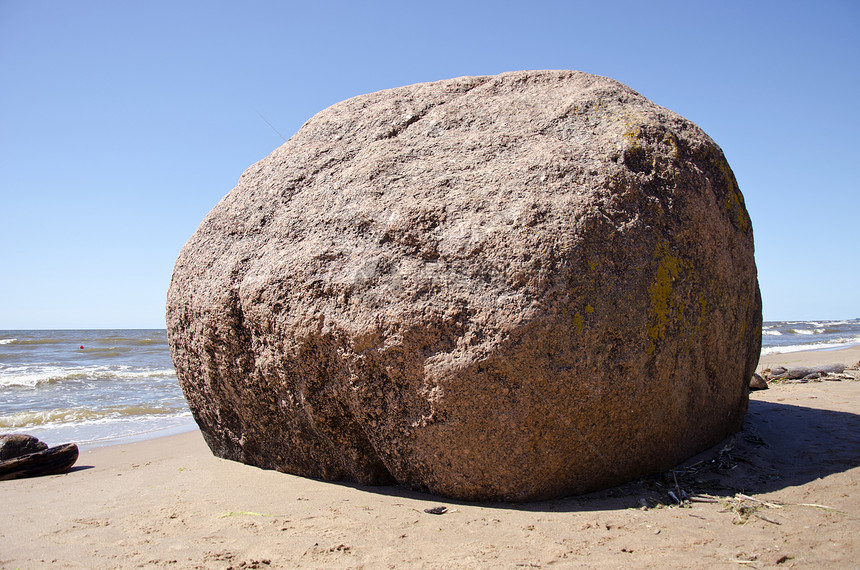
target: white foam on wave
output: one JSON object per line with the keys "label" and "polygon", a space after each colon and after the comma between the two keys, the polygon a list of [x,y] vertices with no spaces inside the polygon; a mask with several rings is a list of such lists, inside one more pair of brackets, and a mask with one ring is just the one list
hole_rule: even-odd
{"label": "white foam on wave", "polygon": [[78,369],[69,369],[70,373],[65,376],[59,378],[59,380],[66,379],[116,380],[148,378],[162,378],[175,376],[175,371],[171,369],[142,370],[138,369],[134,370],[127,366],[122,366],[118,368],[114,368],[103,366],[89,367]]}
{"label": "white foam on wave", "polygon": [[115,368],[104,366],[74,367],[39,366],[37,367],[6,367],[0,370],[0,387],[15,387],[36,388],[43,385],[65,381],[100,380],[126,380],[148,378],[167,378],[175,376],[175,371],[171,369],[141,370],[133,370],[126,366]]}
{"label": "white foam on wave", "polygon": [[774,336],[782,336],[782,332],[775,330],[763,330],[762,333],[763,335]]}
{"label": "white foam on wave", "polygon": [[4,345],[13,343],[17,341],[17,339],[13,338],[9,338],[11,339],[0,339],[0,345]]}
{"label": "white foam on wave", "polygon": [[48,410],[19,412],[10,414],[0,415],[0,428],[24,428],[40,426],[56,426],[69,425],[80,426],[109,423],[124,420],[145,418],[182,416],[191,415],[189,410],[147,405],[134,405],[136,406],[113,407],[98,409],[92,409],[80,407],[74,408],[63,408]]}
{"label": "white foam on wave", "polygon": [[36,370],[25,367],[9,367],[3,369],[0,375],[0,387],[18,387],[35,388],[40,385],[52,382],[56,378],[63,376],[67,370],[59,367],[42,367]]}
{"label": "white foam on wave", "polygon": [[107,418],[102,420],[60,424],[47,424],[22,428],[7,429],[8,433],[26,433],[34,436],[51,445],[57,445],[74,441],[82,449],[141,440],[193,430],[197,427],[189,410],[171,415]]}
{"label": "white foam on wave", "polygon": [[175,369],[163,369],[161,370],[147,370],[128,372],[115,375],[119,378],[134,378],[157,377],[168,377],[175,376]]}
{"label": "white foam on wave", "polygon": [[761,355],[772,354],[777,354],[806,351],[827,350],[831,350],[853,346],[860,345],[860,335],[852,338],[840,338],[834,339],[824,342],[812,343],[784,346],[775,346],[762,349]]}

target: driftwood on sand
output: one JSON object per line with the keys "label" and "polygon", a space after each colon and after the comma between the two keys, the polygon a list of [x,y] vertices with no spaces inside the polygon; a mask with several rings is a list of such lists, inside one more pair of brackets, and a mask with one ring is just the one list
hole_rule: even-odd
{"label": "driftwood on sand", "polygon": [[19,435],[2,435],[0,441],[0,481],[21,478],[63,473],[69,470],[78,459],[79,451],[76,444],[71,443],[49,448],[46,444],[31,436]]}
{"label": "driftwood on sand", "polygon": [[780,380],[788,380],[820,377],[829,374],[841,374],[849,367],[844,364],[828,364],[828,365],[793,367],[789,368],[779,367],[765,370],[762,375],[769,381]]}
{"label": "driftwood on sand", "polygon": [[24,434],[5,434],[0,436],[0,460],[12,459],[26,454],[38,452],[48,449],[48,445],[33,436]]}

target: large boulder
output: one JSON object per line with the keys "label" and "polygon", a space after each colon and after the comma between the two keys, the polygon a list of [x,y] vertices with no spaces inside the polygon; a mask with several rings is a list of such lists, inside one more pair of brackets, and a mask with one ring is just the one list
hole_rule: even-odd
{"label": "large boulder", "polygon": [[459,499],[526,501],[591,491],[672,466],[740,429],[748,403],[747,386],[759,356],[761,313],[751,223],[735,178],[718,146],[694,124],[615,81],[574,71],[539,71],[455,79],[398,88],[348,99],[315,115],[289,141],[243,173],[236,188],[213,209],[179,255],[168,294],[167,317],[169,343],[179,380],[206,441],[217,456],[299,475],[372,484],[394,483]]}

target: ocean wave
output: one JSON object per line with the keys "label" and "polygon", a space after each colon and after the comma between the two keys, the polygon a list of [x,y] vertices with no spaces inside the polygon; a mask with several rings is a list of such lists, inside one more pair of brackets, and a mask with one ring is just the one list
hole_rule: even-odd
{"label": "ocean wave", "polygon": [[820,342],[781,346],[773,346],[762,349],[761,355],[806,351],[825,350],[830,350],[854,346],[860,344],[860,336],[847,338],[843,337]]}
{"label": "ocean wave", "polygon": [[61,376],[64,370],[60,368],[44,368],[37,371],[28,371],[17,368],[5,368],[0,375],[0,387],[23,387],[34,388],[40,385],[54,382],[53,378]]}
{"label": "ocean wave", "polygon": [[175,371],[172,369],[150,370],[130,370],[126,368],[118,369],[88,369],[72,372],[52,379],[52,381],[73,380],[114,380],[175,377]]}
{"label": "ocean wave", "polygon": [[176,417],[190,415],[190,411],[182,408],[148,405],[125,406],[109,407],[100,409],[82,408],[64,408],[51,410],[19,412],[0,416],[0,428],[7,429],[14,429],[49,426],[59,426],[71,424],[80,425],[112,421],[124,418],[147,417]]}
{"label": "ocean wave", "polygon": [[107,347],[105,348],[87,348],[79,349],[77,352],[85,353],[87,357],[93,360],[100,359],[104,359],[108,360],[122,356],[129,351],[115,347]]}
{"label": "ocean wave", "polygon": [[763,335],[776,336],[782,336],[782,332],[775,330],[763,330],[762,333]]}
{"label": "ocean wave", "polygon": [[193,430],[198,428],[190,412],[186,411],[175,415],[142,417],[138,416],[129,416],[89,422],[35,426],[13,429],[8,429],[9,433],[25,433],[35,436],[52,446],[74,441],[83,450],[109,444],[126,443]]}
{"label": "ocean wave", "polygon": [[114,351],[126,351],[141,347],[156,347],[167,346],[167,339],[149,338],[139,339],[123,337],[110,337],[89,339],[81,338],[74,339],[68,338],[16,338],[0,339],[0,345],[12,344],[26,346],[55,345],[67,345],[76,351],[81,351],[79,347],[84,346],[83,352]]}
{"label": "ocean wave", "polygon": [[70,344],[69,340],[50,338],[26,339],[19,339],[15,338],[17,339],[12,339],[15,344],[26,345],[43,345],[66,344]]}
{"label": "ocean wave", "polygon": [[821,328],[816,328],[812,330],[806,329],[789,329],[787,332],[795,334],[804,335],[808,335],[821,334],[825,332],[825,329]]}
{"label": "ocean wave", "polygon": [[11,367],[0,370],[0,387],[15,387],[36,388],[40,386],[59,383],[65,381],[77,381],[94,380],[98,381],[125,380],[148,378],[164,378],[175,377],[174,369],[134,370],[127,367],[116,369],[103,367],[67,368],[55,367],[43,367],[32,369],[17,367]]}
{"label": "ocean wave", "polygon": [[114,343],[135,346],[164,345],[168,344],[166,338],[160,339],[154,339],[150,338],[140,339],[121,337],[116,337],[107,337],[103,339],[98,339],[97,342]]}

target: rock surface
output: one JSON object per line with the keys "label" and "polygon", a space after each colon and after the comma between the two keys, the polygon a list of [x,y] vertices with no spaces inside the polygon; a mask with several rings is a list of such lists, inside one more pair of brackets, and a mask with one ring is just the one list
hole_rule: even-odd
{"label": "rock surface", "polygon": [[761,390],[770,389],[765,379],[757,373],[752,375],[749,385],[749,390]]}
{"label": "rock surface", "polygon": [[179,255],[168,294],[167,317],[169,343],[179,380],[207,443],[218,456],[300,475],[370,484],[399,484],[460,499],[525,501],[590,491],[671,467],[741,428],[748,401],[748,384],[759,355],[761,314],[751,225],[738,185],[719,147],[694,124],[615,81],[579,72],[546,71],[459,78],[367,94],[336,104],[313,117],[289,141],[243,173],[236,188],[212,210]]}

